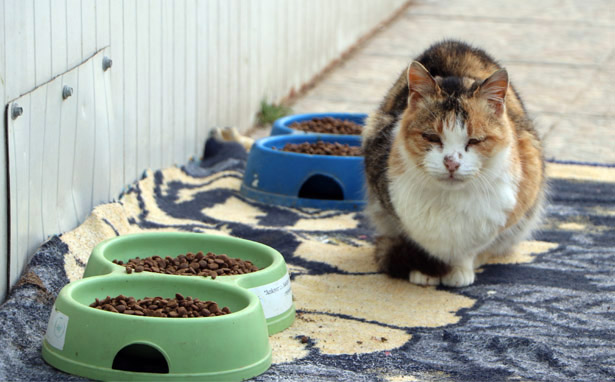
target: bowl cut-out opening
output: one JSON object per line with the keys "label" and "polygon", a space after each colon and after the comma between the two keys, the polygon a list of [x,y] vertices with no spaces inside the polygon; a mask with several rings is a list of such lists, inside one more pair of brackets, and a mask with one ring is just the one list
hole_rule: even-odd
{"label": "bowl cut-out opening", "polygon": [[140,343],[134,343],[126,346],[119,351],[114,358],[111,369],[132,372],[164,374],[169,374],[169,369],[167,361],[165,357],[159,350],[152,346]]}
{"label": "bowl cut-out opening", "polygon": [[316,174],[309,177],[302,185],[297,196],[300,198],[327,200],[344,200],[344,193],[340,184],[334,179],[332,177],[320,174]]}

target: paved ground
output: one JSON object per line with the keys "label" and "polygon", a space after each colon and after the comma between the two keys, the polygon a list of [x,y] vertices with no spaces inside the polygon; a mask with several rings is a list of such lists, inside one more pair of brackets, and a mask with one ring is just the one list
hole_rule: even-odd
{"label": "paved ground", "polygon": [[523,98],[545,142],[547,158],[577,161],[615,163],[615,3],[611,0],[564,0],[510,1],[456,0],[452,1],[416,0],[400,17],[373,37],[345,62],[334,70],[292,105],[294,113],[338,111],[369,112],[375,108],[393,81],[409,62],[432,43],[446,37],[460,39],[485,49],[508,69],[513,83]]}

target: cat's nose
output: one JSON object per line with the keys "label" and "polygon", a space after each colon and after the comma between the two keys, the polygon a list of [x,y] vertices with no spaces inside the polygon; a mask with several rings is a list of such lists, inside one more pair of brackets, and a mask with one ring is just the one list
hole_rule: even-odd
{"label": "cat's nose", "polygon": [[444,165],[449,172],[453,173],[460,167],[460,163],[453,156],[449,155],[448,155],[444,157]]}

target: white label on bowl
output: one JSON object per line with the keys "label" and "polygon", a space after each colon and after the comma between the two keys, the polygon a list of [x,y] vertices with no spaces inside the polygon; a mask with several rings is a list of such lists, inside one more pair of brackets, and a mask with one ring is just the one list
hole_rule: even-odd
{"label": "white label on bowl", "polygon": [[277,316],[287,311],[292,305],[292,294],[289,275],[287,274],[278,280],[268,284],[249,289],[252,292],[256,294],[259,298],[264,311],[265,318],[269,318]]}
{"label": "white label on bowl", "polygon": [[68,325],[69,317],[56,309],[54,304],[51,312],[46,333],[45,338],[50,345],[62,351],[64,346],[67,327]]}

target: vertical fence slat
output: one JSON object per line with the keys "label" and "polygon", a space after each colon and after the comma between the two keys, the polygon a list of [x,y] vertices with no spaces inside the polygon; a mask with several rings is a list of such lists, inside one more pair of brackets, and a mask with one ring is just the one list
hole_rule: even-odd
{"label": "vertical fence slat", "polygon": [[8,34],[5,38],[6,46],[6,52],[11,52],[6,57],[6,73],[10,74],[5,77],[6,96],[9,100],[15,98],[23,93],[23,89],[31,89],[35,87],[35,60],[34,37],[33,4],[32,0],[5,0],[6,12],[4,16],[5,24],[5,30]]}
{"label": "vertical fence slat", "polygon": [[247,1],[242,1],[239,5],[239,13],[238,22],[240,26],[238,35],[239,49],[239,58],[238,62],[239,66],[238,75],[238,100],[239,104],[237,108],[239,112],[239,117],[237,124],[241,129],[245,129],[249,128],[252,122],[252,110],[249,109],[250,103],[250,79],[249,70],[252,62],[249,47],[249,10]]}
{"label": "vertical fence slat", "polygon": [[[11,238],[9,279],[12,286],[17,281],[27,257],[27,249],[29,245],[28,220],[29,214],[28,193],[29,195],[29,151],[22,149],[18,151],[17,147],[24,148],[29,145],[29,121],[31,113],[25,113],[21,117],[9,122],[9,136],[12,141],[9,145],[9,153],[13,161],[10,171],[11,183],[11,216],[10,220],[11,230]],[[21,99],[19,105],[28,111],[30,107],[30,97],[27,95]]]}
{"label": "vertical fence slat", "polygon": [[46,109],[44,128],[42,132],[44,144],[43,145],[43,155],[44,171],[42,175],[42,181],[41,190],[45,190],[42,194],[42,205],[48,207],[42,209],[41,214],[43,225],[43,231],[47,234],[59,233],[58,214],[58,210],[56,207],[56,202],[58,195],[58,189],[57,185],[59,177],[58,159],[60,155],[60,127],[62,107],[62,80],[54,81],[47,85]]}
{"label": "vertical fence slat", "polygon": [[194,156],[197,152],[197,146],[204,144],[201,142],[197,142],[196,125],[196,110],[198,106],[196,103],[196,85],[197,87],[196,63],[197,59],[196,52],[197,31],[196,26],[196,7],[195,0],[187,0],[184,14],[185,34],[186,47],[185,52],[185,68],[183,68],[185,88],[184,92],[185,106],[185,133],[183,155],[183,159],[180,163],[184,163],[190,157]]}
{"label": "vertical fence slat", "polygon": [[259,51],[260,29],[259,25],[261,24],[260,15],[260,8],[255,2],[248,2],[249,10],[248,14],[249,18],[249,42],[251,62],[250,60],[251,67],[249,72],[250,92],[250,102],[249,109],[253,114],[253,116],[258,112],[260,103],[262,97],[261,80],[261,76],[262,70],[260,60],[260,55],[263,53]]}
{"label": "vertical fence slat", "polygon": [[97,40],[96,42],[97,34],[97,28],[96,24],[97,20],[96,15],[96,1],[86,0],[82,0],[81,5],[81,15],[82,35],[81,39],[82,51],[82,55],[81,60],[85,60],[91,56],[96,52]]}
{"label": "vertical fence slat", "polygon": [[219,32],[218,27],[218,12],[219,2],[211,1],[207,3],[207,30],[208,34],[207,39],[208,62],[206,67],[208,72],[207,79],[207,87],[208,85],[207,98],[205,101],[208,105],[208,119],[203,122],[208,124],[208,128],[212,127],[218,124],[219,120],[218,107],[219,100],[218,83],[218,57],[220,53],[218,47],[218,36]]}
{"label": "vertical fence slat", "polygon": [[51,60],[51,70],[54,76],[60,74],[68,70],[67,43],[67,31],[66,8],[66,4],[65,0],[51,0],[50,12],[51,12],[50,20]]}
{"label": "vertical fence slat", "polygon": [[124,76],[123,87],[123,106],[124,110],[123,114],[124,126],[124,157],[125,179],[126,183],[131,183],[140,176],[137,166],[138,147],[137,136],[137,78],[136,55],[136,7],[134,2],[130,0],[125,0],[123,4],[124,48],[124,59],[122,68]]}
{"label": "vertical fence slat", "polygon": [[39,91],[30,93],[30,107],[24,110],[24,114],[30,114],[29,123],[29,165],[28,194],[24,195],[28,200],[29,207],[27,221],[28,219],[28,234],[29,238],[26,250],[26,255],[30,257],[41,242],[40,240],[43,236],[42,205],[42,185],[44,158],[43,156],[44,144],[43,140],[46,115],[46,109],[47,87],[43,87]]}
{"label": "vertical fence slat", "polygon": [[211,69],[209,64],[208,53],[210,51],[209,34],[209,20],[208,16],[209,12],[208,4],[201,1],[196,1],[197,37],[196,76],[197,87],[196,106],[197,112],[196,119],[197,135],[195,151],[200,157],[207,134],[210,122],[209,113],[211,108],[209,94],[210,94],[209,83],[209,73]]}
{"label": "vertical fence slat", "polygon": [[136,159],[136,170],[140,171],[151,166],[150,159],[150,135],[149,130],[150,126],[149,99],[149,94],[150,84],[158,79],[150,76],[149,65],[150,60],[148,47],[149,37],[149,18],[148,11],[149,3],[145,0],[138,0],[136,3],[136,34],[135,45],[136,54],[135,61],[132,65],[136,66],[136,125],[134,128],[136,132],[135,139]]}
{"label": "vertical fence slat", "polygon": [[180,164],[185,163],[184,146],[186,122],[185,65],[186,53],[185,4],[184,0],[179,2],[173,2],[173,26],[172,31],[173,41],[171,55],[173,58],[173,77],[171,91],[173,95],[172,110],[172,125],[173,132],[172,142],[173,164]]}
{"label": "vertical fence slat", "polygon": [[94,112],[93,79],[92,74],[91,61],[77,67],[78,75],[79,87],[77,91],[77,121],[75,133],[74,154],[72,161],[73,175],[71,188],[72,190],[74,207],[77,215],[78,221],[82,222],[89,213],[92,205],[92,174],[94,170],[94,160],[95,150],[93,150],[95,142],[95,127],[89,120]]}
{"label": "vertical fence slat", "polygon": [[35,85],[38,86],[46,82],[52,77],[51,61],[51,38],[50,9],[50,3],[47,1],[35,2],[34,13],[34,35],[36,71]]}
{"label": "vertical fence slat", "polygon": [[150,166],[154,169],[158,169],[162,167],[162,158],[160,154],[162,149],[161,132],[162,126],[161,115],[161,111],[163,107],[161,89],[162,91],[162,61],[163,53],[161,49],[162,29],[161,21],[162,15],[162,0],[148,1],[149,21],[149,27],[148,32],[149,40],[148,45],[150,58],[148,64],[150,76],[148,85],[149,89],[149,140],[150,144],[149,149],[149,160]]}
{"label": "vertical fence slat", "polygon": [[114,0],[109,2],[109,32],[110,48],[109,55],[113,62],[113,66],[110,70],[111,87],[114,91],[111,95],[113,103],[114,123],[114,128],[112,138],[115,146],[120,148],[121,170],[121,184],[125,185],[129,182],[124,163],[124,93],[123,89],[124,83],[124,73],[123,68],[125,64],[124,59],[123,3],[119,0]]}
{"label": "vertical fence slat", "polygon": [[162,76],[161,80],[162,86],[162,97],[161,120],[162,120],[160,156],[164,165],[169,165],[173,163],[173,149],[172,145],[174,132],[173,121],[173,78],[174,74],[173,67],[173,34],[173,6],[171,2],[164,1],[162,13],[162,43],[161,47],[162,55]]}
{"label": "vertical fence slat", "polygon": [[217,30],[217,39],[216,43],[217,51],[218,71],[216,87],[218,95],[214,102],[217,109],[217,124],[224,125],[228,125],[228,108],[224,105],[228,105],[229,97],[228,81],[229,79],[229,27],[229,11],[230,5],[228,1],[223,2],[218,2],[218,13],[217,22],[215,26]]}
{"label": "vertical fence slat", "polygon": [[240,127],[239,122],[241,118],[237,107],[240,101],[239,96],[239,90],[240,84],[238,80],[239,74],[239,30],[241,27],[239,24],[239,7],[238,0],[231,0],[227,2],[228,6],[227,11],[227,40],[228,52],[226,68],[227,77],[226,81],[223,85],[226,89],[227,93],[226,104],[224,106],[226,113],[225,125]]}
{"label": "vertical fence slat", "polygon": [[63,75],[63,85],[73,86],[74,94],[62,103],[62,109],[60,121],[60,133],[58,139],[58,145],[62,144],[62,149],[58,158],[58,168],[60,169],[57,181],[57,209],[64,212],[59,219],[60,232],[65,232],[75,227],[79,220],[74,206],[72,188],[74,154],[76,141],[75,140],[77,125],[79,82],[78,70],[75,69]]}
{"label": "vertical fence slat", "polygon": [[82,62],[82,23],[81,6],[82,2],[79,0],[66,0],[66,24],[67,32],[66,36],[67,58],[67,69],[72,68],[78,65]]}
{"label": "vertical fence slat", "polygon": [[[104,102],[104,106],[107,119],[106,124],[106,128],[108,144],[109,162],[108,176],[109,180],[109,190],[110,200],[114,200],[118,197],[123,185],[123,146],[117,141],[121,142],[122,132],[122,126],[118,124],[114,111],[114,107],[117,107],[117,102],[114,102],[112,87],[112,75],[117,69],[112,69],[102,72],[103,78],[103,93],[100,98],[100,102]],[[111,56],[109,47],[104,51],[103,56]],[[99,65],[95,63],[95,69]]]}
{"label": "vertical fence slat", "polygon": [[102,61],[103,57],[99,54],[92,59],[91,73],[93,88],[93,102],[92,115],[89,121],[93,121],[94,135],[94,157],[92,179],[92,205],[95,206],[109,201],[113,196],[110,189],[110,178],[107,174],[112,175],[109,170],[111,166],[110,150],[109,146],[115,144],[110,139],[110,131],[112,127],[109,122],[109,116],[107,108],[105,92],[105,73],[102,67]]}
{"label": "vertical fence slat", "polygon": [[[275,73],[277,66],[277,56],[275,52],[273,41],[275,36],[273,14],[275,10],[275,5],[274,0],[264,0],[260,2],[261,6],[260,11],[260,43],[259,48],[260,56],[259,60],[261,71],[260,75],[263,86],[263,91],[262,98],[270,103],[273,99],[274,93],[272,90],[273,84],[272,77],[272,73]],[[269,22],[262,22],[263,18],[269,20]]]}
{"label": "vertical fence slat", "polygon": [[[5,166],[0,166],[0,301],[3,301],[7,292],[9,270],[8,269],[8,263],[9,253],[8,242],[10,238],[8,231],[9,226],[8,222],[10,209],[11,207],[8,202],[10,189],[7,180],[9,168],[7,162]],[[0,77],[2,80],[0,83],[0,99],[2,102],[0,108],[0,114],[4,115],[5,110],[6,96],[5,80],[6,76],[5,63],[5,50],[0,48]],[[5,32],[6,0],[0,0],[0,43],[5,45]],[[6,134],[0,134],[0,158],[7,158],[8,135]],[[5,121],[4,117],[0,117],[0,125],[5,132]]]}
{"label": "vertical fence slat", "polygon": [[95,10],[96,24],[96,51],[100,50],[108,46],[110,42],[109,19],[110,0],[98,0],[95,2],[96,6]]}

